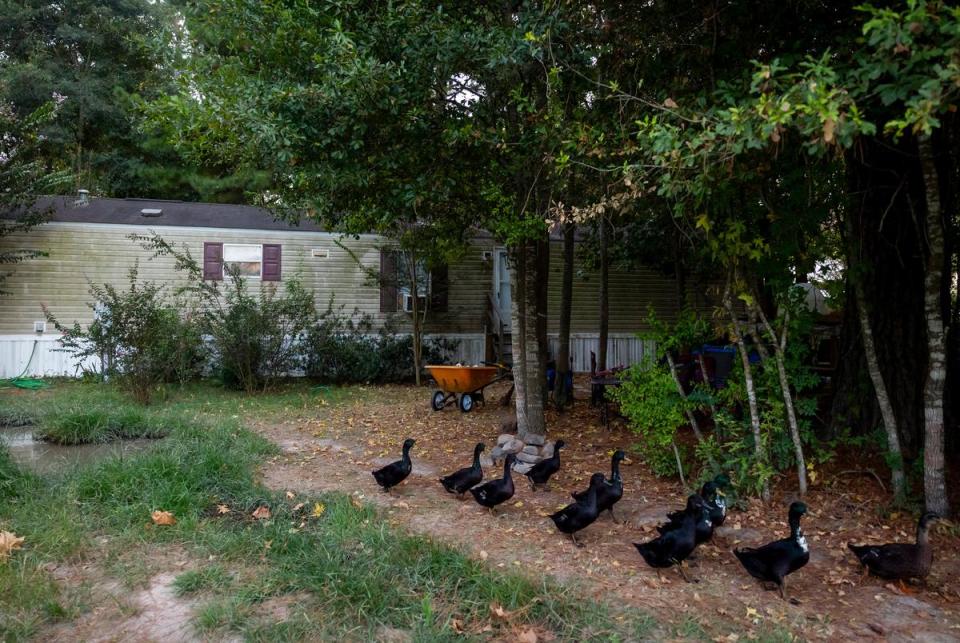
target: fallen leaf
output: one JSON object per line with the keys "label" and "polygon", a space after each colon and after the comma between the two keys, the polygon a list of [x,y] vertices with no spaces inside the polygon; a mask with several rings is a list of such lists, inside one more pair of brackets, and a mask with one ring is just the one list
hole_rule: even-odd
{"label": "fallen leaf", "polygon": [[510,613],[497,603],[491,603],[489,607],[492,616],[502,620],[506,620],[510,617]]}
{"label": "fallen leaf", "polygon": [[678,105],[672,98],[668,97],[664,102],[663,104],[666,108],[670,109],[674,109],[678,108]]}
{"label": "fallen leaf", "polygon": [[176,520],[173,514],[170,511],[156,510],[151,513],[152,522],[157,525],[166,526],[171,526],[176,524]]}
{"label": "fallen leaf", "polygon": [[302,510],[305,505],[305,503],[304,502],[300,502],[293,506],[292,511],[294,513],[296,513]]}
{"label": "fallen leaf", "polygon": [[217,514],[220,515],[224,515],[231,512],[231,510],[228,506],[223,504],[219,504],[218,506],[217,504]]}
{"label": "fallen leaf", "polygon": [[286,491],[286,496],[288,499],[292,499],[295,497],[295,493],[291,491],[287,490],[289,491]]}
{"label": "fallen leaf", "polygon": [[350,501],[353,506],[357,509],[361,509],[363,508],[363,504],[359,499],[354,496],[350,496]]}
{"label": "fallen leaf", "polygon": [[486,561],[489,555],[487,551],[483,550],[482,549],[479,553],[479,555],[480,559]]}
{"label": "fallen leaf", "polygon": [[25,538],[16,536],[14,532],[2,531],[0,534],[0,561],[7,561],[13,550],[20,549]]}
{"label": "fallen leaf", "polygon": [[269,507],[265,505],[262,505],[252,512],[251,516],[255,519],[259,520],[264,519],[269,519],[272,515]]}
{"label": "fallen leaf", "polygon": [[455,633],[460,634],[465,632],[462,621],[458,619],[452,619],[450,622],[450,627]]}
{"label": "fallen leaf", "polygon": [[538,643],[539,638],[534,630],[529,629],[522,632],[517,635],[517,641],[520,643]]}

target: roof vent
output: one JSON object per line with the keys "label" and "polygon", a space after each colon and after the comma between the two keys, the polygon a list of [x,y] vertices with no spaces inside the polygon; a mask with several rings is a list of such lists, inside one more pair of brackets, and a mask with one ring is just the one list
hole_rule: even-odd
{"label": "roof vent", "polygon": [[74,202],[75,207],[85,207],[89,205],[89,190],[85,189],[78,189],[77,194],[77,198]]}
{"label": "roof vent", "polygon": [[142,217],[157,217],[162,216],[163,210],[159,208],[143,208],[140,212]]}

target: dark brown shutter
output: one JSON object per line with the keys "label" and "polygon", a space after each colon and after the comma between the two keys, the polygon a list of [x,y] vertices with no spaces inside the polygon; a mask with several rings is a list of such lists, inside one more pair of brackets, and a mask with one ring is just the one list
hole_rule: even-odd
{"label": "dark brown shutter", "polygon": [[397,280],[397,257],[395,252],[390,250],[381,249],[380,258],[380,312],[391,313],[397,311],[397,299],[398,295]]}
{"label": "dark brown shutter", "polygon": [[223,279],[223,244],[204,242],[203,247],[203,279],[216,281]]}
{"label": "dark brown shutter", "polygon": [[431,270],[431,308],[433,312],[447,312],[448,308],[448,296],[449,288],[448,267],[445,263]]}
{"label": "dark brown shutter", "polygon": [[281,281],[281,244],[262,244],[262,264],[261,281]]}

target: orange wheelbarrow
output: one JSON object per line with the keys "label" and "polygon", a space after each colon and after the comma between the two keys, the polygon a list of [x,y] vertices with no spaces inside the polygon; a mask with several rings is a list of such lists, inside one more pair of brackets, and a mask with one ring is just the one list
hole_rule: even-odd
{"label": "orange wheelbarrow", "polygon": [[497,375],[505,367],[501,365],[471,366],[435,366],[427,365],[427,369],[436,382],[440,390],[434,392],[431,402],[432,407],[435,411],[439,411],[449,404],[456,402],[462,412],[466,413],[471,411],[477,403],[484,403],[483,389],[499,381],[512,378],[512,373],[508,370],[504,373]]}

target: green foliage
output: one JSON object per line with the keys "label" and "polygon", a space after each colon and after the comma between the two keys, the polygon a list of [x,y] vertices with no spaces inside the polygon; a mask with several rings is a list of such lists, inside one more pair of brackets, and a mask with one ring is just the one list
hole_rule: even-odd
{"label": "green foliage", "polygon": [[[221,163],[211,163],[201,167],[185,163],[157,128],[143,128],[142,105],[174,91],[173,63],[186,54],[176,9],[171,3],[136,0],[78,0],[54,5],[40,0],[11,1],[0,1],[0,50],[5,54],[0,69],[0,102],[22,119],[53,100],[59,104],[55,114],[41,125],[40,138],[27,157],[45,172],[69,172],[78,187],[89,188],[94,195],[240,202],[246,189],[263,183],[254,170],[236,173],[225,172]],[[51,194],[57,191],[34,188],[32,194]]]}
{"label": "green foliage", "polygon": [[200,330],[189,308],[169,301],[162,286],[152,282],[140,282],[137,264],[129,270],[127,290],[121,290],[110,284],[90,284],[94,320],[85,329],[76,321],[72,327],[65,327],[47,310],[46,317],[62,333],[61,344],[80,363],[99,360],[102,373],[107,377],[116,377],[143,405],[150,402],[153,389],[160,383],[175,381],[184,382],[199,376],[205,364],[206,355]]}
{"label": "green foliage", "polygon": [[[37,149],[43,139],[40,129],[57,115],[58,103],[47,101],[37,107],[34,111],[18,115],[14,109],[0,98],[0,208],[5,216],[0,216],[0,242],[4,242],[4,238],[15,234],[22,235],[45,220],[48,212],[35,206],[36,195],[56,192],[68,180],[69,174],[62,172],[48,172],[41,161],[36,159]],[[6,243],[0,250],[0,296],[7,294],[3,289],[3,283],[11,273],[7,271],[7,266],[46,255],[42,249],[11,246]],[[5,87],[0,77],[0,92]]]}
{"label": "green foliage", "polygon": [[[372,319],[367,315],[360,315],[356,309],[351,316],[346,315],[342,306],[335,308],[332,297],[326,311],[320,315],[318,321],[307,333],[304,340],[305,370],[308,376],[321,382],[338,384],[357,383],[394,383],[411,381],[414,376],[413,349],[413,336],[406,334],[398,334],[390,324],[377,331],[373,330]],[[457,348],[455,343],[430,338],[423,346],[423,362],[429,364],[445,363],[449,354]]]}
{"label": "green foliage", "polygon": [[213,357],[222,380],[228,386],[241,389],[249,393],[265,390],[276,383],[280,378],[303,366],[299,344],[314,325],[317,318],[313,293],[307,290],[296,276],[285,277],[282,290],[273,283],[261,283],[258,294],[251,292],[254,288],[235,270],[226,270],[224,282],[204,280],[201,267],[186,248],[178,249],[166,242],[160,235],[149,236],[131,235],[131,240],[140,242],[143,247],[154,252],[154,257],[168,257],[173,260],[175,269],[185,273],[189,283],[178,290],[178,295],[191,297],[197,305],[196,317],[201,331],[211,337]]}
{"label": "green foliage", "polygon": [[677,472],[677,464],[673,449],[678,429],[686,423],[682,400],[671,375],[665,366],[649,361],[633,366],[624,373],[622,385],[611,393],[619,403],[623,415],[629,419],[632,429],[644,440],[639,448],[642,456],[657,476],[666,476]]}
{"label": "green foliage", "polygon": [[211,335],[222,379],[226,385],[243,389],[249,393],[268,388],[283,376],[301,366],[301,358],[298,341],[313,325],[316,315],[313,293],[305,289],[297,278],[285,278],[283,290],[279,292],[273,285],[261,287],[259,296],[250,295],[246,282],[236,271],[229,275],[222,300],[216,300],[217,307],[204,306],[204,329]]}

